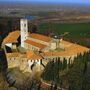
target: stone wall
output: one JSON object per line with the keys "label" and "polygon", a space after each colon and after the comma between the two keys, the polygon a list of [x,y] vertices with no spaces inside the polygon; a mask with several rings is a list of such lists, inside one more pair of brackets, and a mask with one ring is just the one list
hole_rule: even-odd
{"label": "stone wall", "polygon": [[[74,60],[74,57],[77,57],[77,55],[72,55],[72,56],[60,56],[60,57],[57,56],[51,56],[51,57],[44,57],[44,59],[41,60],[31,60],[24,57],[12,57],[12,58],[8,58],[8,66],[9,68],[19,67],[21,71],[24,71],[24,72],[32,72],[31,67],[33,63],[36,63],[36,64],[34,68],[35,69],[36,67],[39,67],[37,68],[37,71],[40,71],[43,70],[44,68],[42,68],[43,65],[46,66],[49,61],[54,60],[55,61],[57,58],[60,58],[61,62],[63,62],[64,58],[67,60],[67,64],[69,64],[69,62],[72,64]],[[69,60],[71,60],[69,61]],[[42,65],[42,64],[44,64]]]}
{"label": "stone wall", "polygon": [[14,68],[19,67],[21,71],[26,72],[32,72],[31,67],[35,62],[35,64],[34,69],[36,67],[38,67],[36,71],[40,71],[41,61],[40,59],[36,60],[32,60],[22,57],[24,58],[20,57],[13,57],[9,58],[8,56],[8,68]]}
{"label": "stone wall", "polygon": [[24,48],[29,51],[30,50],[35,50],[39,51],[41,49],[39,48],[27,43],[24,43]]}
{"label": "stone wall", "polygon": [[12,58],[7,58],[8,64],[8,68],[12,68],[19,67],[20,64],[19,59],[21,58],[17,57],[10,57]]}

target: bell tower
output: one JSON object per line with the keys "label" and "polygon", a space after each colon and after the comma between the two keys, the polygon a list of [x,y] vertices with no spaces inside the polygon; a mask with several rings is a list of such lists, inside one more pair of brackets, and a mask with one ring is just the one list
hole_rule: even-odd
{"label": "bell tower", "polygon": [[27,38],[28,34],[28,20],[26,19],[22,19],[20,20],[20,24],[21,36],[21,47],[24,47],[24,42]]}

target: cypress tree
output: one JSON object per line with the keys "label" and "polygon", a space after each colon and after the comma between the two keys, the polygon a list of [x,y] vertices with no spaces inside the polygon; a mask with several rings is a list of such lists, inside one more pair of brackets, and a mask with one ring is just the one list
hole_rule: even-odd
{"label": "cypress tree", "polygon": [[57,90],[57,84],[55,82],[54,89],[55,90]]}
{"label": "cypress tree", "polygon": [[68,68],[68,70],[71,66],[70,62],[71,58],[69,58]]}
{"label": "cypress tree", "polygon": [[63,70],[67,68],[67,61],[64,57],[63,62]]}

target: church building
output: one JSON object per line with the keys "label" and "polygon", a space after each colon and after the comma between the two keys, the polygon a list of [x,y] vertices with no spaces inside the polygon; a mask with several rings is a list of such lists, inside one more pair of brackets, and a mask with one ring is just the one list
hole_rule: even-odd
{"label": "church building", "polygon": [[21,28],[21,46],[27,49],[28,50],[44,51],[54,50],[58,48],[59,46],[58,47],[59,43],[59,40],[57,39],[52,38],[47,36],[35,33],[32,33],[28,32],[28,20],[26,19],[21,19],[21,24],[20,22],[21,26],[20,24]]}

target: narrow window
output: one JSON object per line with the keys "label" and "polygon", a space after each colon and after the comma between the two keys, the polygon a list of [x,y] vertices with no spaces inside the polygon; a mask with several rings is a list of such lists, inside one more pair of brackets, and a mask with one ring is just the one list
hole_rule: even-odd
{"label": "narrow window", "polygon": [[26,24],[24,24],[24,27],[26,27]]}

